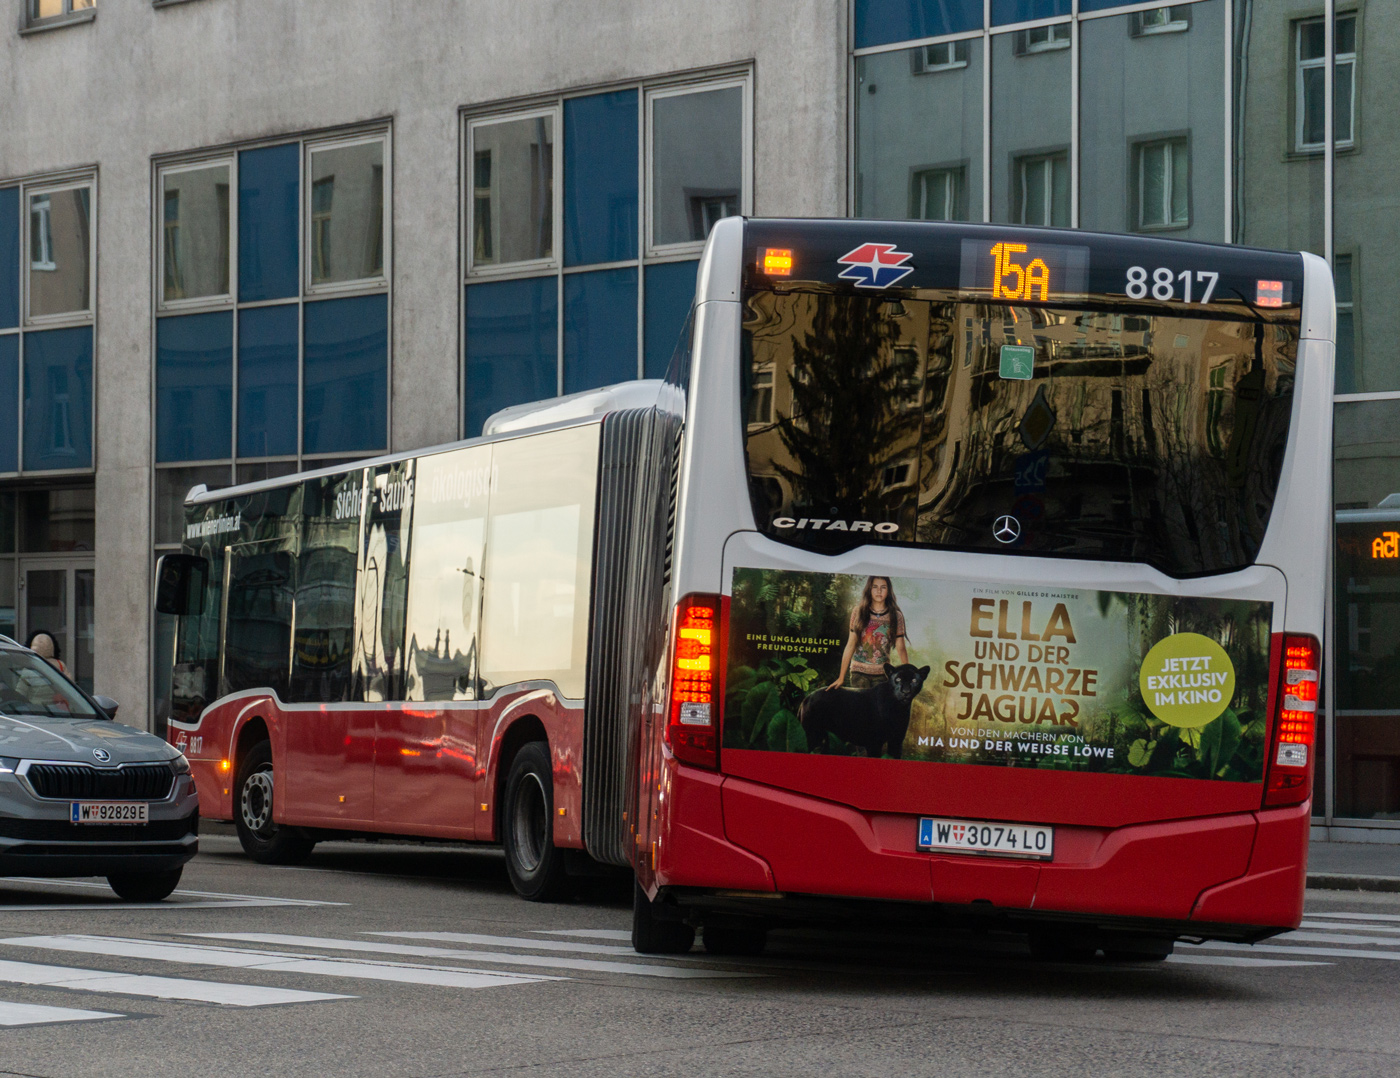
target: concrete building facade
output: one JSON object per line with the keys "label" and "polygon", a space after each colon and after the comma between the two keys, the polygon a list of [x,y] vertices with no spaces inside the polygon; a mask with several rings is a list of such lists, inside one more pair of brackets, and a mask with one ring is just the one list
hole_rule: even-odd
{"label": "concrete building facade", "polygon": [[1400,606],[1385,565],[1359,555],[1399,511],[1382,503],[1400,488],[1400,371],[1388,332],[1399,209],[1389,166],[1400,146],[1383,60],[1400,40],[1382,0],[1203,0],[1171,5],[1090,0],[609,0],[605,3],[327,0],[10,0],[14,17],[0,43],[0,633],[55,630],[79,680],[122,701],[125,720],[159,727],[168,701],[168,628],[149,614],[153,557],[179,541],[184,491],[470,436],[497,407],[664,370],[685,313],[708,226],[729,213],[1029,222],[1311,250],[1334,262],[1339,300],[1336,598],[1318,824],[1400,841]]}

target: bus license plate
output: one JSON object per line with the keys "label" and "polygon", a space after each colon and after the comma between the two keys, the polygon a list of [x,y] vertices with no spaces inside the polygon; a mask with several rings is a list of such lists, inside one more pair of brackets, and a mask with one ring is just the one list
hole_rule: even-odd
{"label": "bus license plate", "polygon": [[71,822],[75,824],[147,824],[149,820],[149,805],[145,802],[71,802]]}
{"label": "bus license plate", "polygon": [[1054,828],[1044,826],[926,817],[920,820],[917,847],[921,850],[992,854],[1011,857],[1049,859],[1053,856]]}

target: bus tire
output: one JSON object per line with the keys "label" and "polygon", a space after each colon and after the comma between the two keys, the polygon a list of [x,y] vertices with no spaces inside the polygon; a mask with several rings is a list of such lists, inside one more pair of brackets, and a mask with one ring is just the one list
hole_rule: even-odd
{"label": "bus tire", "polygon": [[1090,936],[1064,928],[1048,928],[1031,931],[1027,941],[1032,957],[1038,960],[1056,962],[1087,962],[1094,958],[1098,950],[1097,942]]}
{"label": "bus tire", "polygon": [[182,875],[182,866],[162,872],[149,873],[118,873],[107,876],[107,880],[111,888],[122,900],[130,902],[156,902],[164,900],[177,888]]}
{"label": "bus tire", "polygon": [[684,954],[691,950],[695,937],[695,928],[681,921],[658,916],[655,903],[650,900],[639,882],[634,880],[633,916],[631,937],[634,950],[641,954]]}
{"label": "bus tire", "polygon": [[243,849],[252,859],[262,864],[282,865],[299,863],[308,857],[316,842],[299,829],[277,824],[273,818],[274,772],[270,742],[262,741],[252,747],[240,763],[237,775],[233,812],[236,830]]}
{"label": "bus tire", "polygon": [[1163,962],[1174,952],[1175,940],[1170,937],[1137,937],[1119,941],[1105,941],[1103,948],[1105,959],[1112,962]]}
{"label": "bus tire", "polygon": [[552,837],[554,812],[552,770],[548,746],[545,742],[533,741],[523,746],[513,760],[507,780],[501,814],[501,834],[508,873],[513,887],[520,896],[530,901],[553,902],[567,897],[571,887],[563,852],[554,845]]}

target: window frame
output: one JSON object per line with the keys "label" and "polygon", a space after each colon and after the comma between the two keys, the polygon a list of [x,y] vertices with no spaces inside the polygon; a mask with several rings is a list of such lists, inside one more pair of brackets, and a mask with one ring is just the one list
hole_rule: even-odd
{"label": "window frame", "polygon": [[[967,182],[968,160],[962,159],[952,162],[911,166],[910,171],[910,199],[909,208],[911,220],[966,222],[968,199]],[[927,180],[937,174],[954,180],[953,205],[954,216],[944,217],[929,217],[922,214],[927,192]]]}
{"label": "window frame", "polygon": [[[1191,29],[1191,4],[1168,4],[1132,12],[1131,36],[1135,38],[1187,32]],[[1163,10],[1170,12],[1168,22],[1160,25],[1148,25],[1145,20],[1148,15]]]}
{"label": "window frame", "polygon": [[[1013,41],[1013,54],[1019,57],[1035,55],[1072,48],[1074,34],[1072,18],[1066,18],[1059,21],[1039,24],[1012,31],[1015,35]],[[1030,41],[1030,35],[1043,30],[1048,34],[1045,41]],[[1058,37],[1057,33],[1062,27],[1066,32],[1063,38]]]}
{"label": "window frame", "polygon": [[55,15],[41,16],[38,12],[38,0],[23,0],[21,33],[51,29],[91,21],[96,17],[96,0],[88,0],[81,6],[75,6],[80,0],[62,0],[63,11]]}
{"label": "window frame", "polygon": [[[177,163],[158,167],[155,183],[154,216],[157,230],[155,292],[157,312],[174,312],[196,308],[223,309],[235,306],[238,275],[238,161],[235,153],[199,159],[185,159]],[[165,283],[167,249],[164,213],[166,177],[184,172],[197,171],[221,165],[227,168],[229,192],[227,251],[229,288],[225,293],[172,300],[165,299]]]}
{"label": "window frame", "polygon": [[[392,141],[388,127],[323,138],[306,137],[301,139],[301,272],[303,298],[342,295],[357,295],[387,292],[392,273]],[[383,257],[380,274],[348,280],[314,284],[312,239],[315,234],[314,219],[313,158],[316,153],[372,144],[376,142],[382,143],[380,240]]]}
{"label": "window frame", "polygon": [[[461,181],[459,197],[463,239],[461,253],[466,278],[479,280],[504,275],[517,275],[543,271],[558,271],[562,266],[563,230],[562,226],[563,164],[562,141],[562,98],[555,103],[535,108],[467,116],[462,141]],[[547,258],[477,264],[475,260],[476,223],[474,186],[476,144],[475,133],[478,128],[547,117],[552,121],[551,211],[552,219],[551,238],[552,254]]]}
{"label": "window frame", "polygon": [[[1130,231],[1137,233],[1154,233],[1186,230],[1191,227],[1193,215],[1193,165],[1190,131],[1183,131],[1140,137],[1133,140],[1130,150],[1130,204],[1132,216]],[[1184,147],[1187,162],[1186,191],[1186,218],[1184,222],[1169,220],[1163,223],[1147,223],[1144,219],[1145,202],[1143,196],[1144,175],[1143,156],[1148,149],[1163,146],[1168,149],[1168,163],[1165,173],[1165,204],[1169,214],[1174,185],[1175,156],[1179,147]]]}
{"label": "window frame", "polygon": [[[1326,141],[1305,142],[1307,109],[1306,82],[1305,72],[1318,69],[1325,71],[1327,63],[1326,54],[1305,60],[1302,56],[1305,28],[1314,25],[1325,25],[1325,15],[1293,20],[1291,28],[1294,75],[1293,82],[1294,112],[1293,153],[1314,154],[1325,153]],[[1348,53],[1335,52],[1333,58],[1334,85],[1343,66],[1348,67],[1351,84],[1350,106],[1348,118],[1350,137],[1344,139],[1336,137],[1338,118],[1334,115],[1334,147],[1338,150],[1353,149],[1356,144],[1356,78],[1359,50],[1355,42],[1360,30],[1360,23],[1356,11],[1334,13],[1334,43],[1336,39],[1335,24],[1348,20],[1353,22],[1353,51]],[[1335,113],[1337,96],[1334,90],[1333,107]]]}
{"label": "window frame", "polygon": [[[1028,226],[1049,227],[1072,227],[1054,225],[1054,162],[1063,158],[1064,167],[1069,171],[1070,203],[1066,208],[1072,222],[1074,209],[1073,178],[1069,147],[1062,146],[1056,148],[1027,151],[1014,156],[1011,190],[1011,223]],[[1050,222],[1031,222],[1026,220],[1025,210],[1029,186],[1024,179],[1026,165],[1043,160],[1049,164],[1046,175],[1048,186],[1046,203],[1050,214]]]}
{"label": "window frame", "polygon": [[652,86],[643,86],[643,138],[641,148],[643,167],[644,254],[646,258],[688,257],[699,254],[704,248],[705,240],[666,244],[659,244],[654,241],[654,102],[660,99],[737,88],[741,89],[741,184],[737,214],[745,217],[752,213],[752,126],[752,80],[747,73]]}
{"label": "window frame", "polygon": [[[74,178],[21,185],[22,212],[21,263],[21,325],[26,328],[47,328],[93,324],[95,320],[97,277],[96,271],[97,251],[97,188],[95,175],[90,173]],[[87,307],[81,310],[34,316],[30,312],[31,296],[30,277],[33,272],[51,272],[57,269],[56,262],[36,267],[31,262],[33,216],[30,210],[30,199],[81,189],[88,189]]]}
{"label": "window frame", "polygon": [[[912,73],[917,76],[933,74],[966,68],[969,64],[969,38],[964,37],[923,44],[910,50]],[[953,59],[946,62],[930,63],[928,59],[930,49],[948,48]]]}

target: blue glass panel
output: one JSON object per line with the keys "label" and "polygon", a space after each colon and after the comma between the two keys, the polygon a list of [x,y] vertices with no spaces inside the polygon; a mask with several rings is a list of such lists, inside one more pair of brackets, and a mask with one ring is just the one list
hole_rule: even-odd
{"label": "blue glass panel", "polygon": [[983,0],[855,0],[855,43],[857,48],[867,47],[948,34],[983,29]]}
{"label": "blue glass panel", "polygon": [[299,284],[299,198],[300,144],[291,144],[246,151],[239,153],[239,207],[238,211],[239,255],[239,298],[243,303],[297,296]]}
{"label": "blue glass panel", "polygon": [[19,325],[20,224],[19,188],[0,189],[0,328],[9,328]]}
{"label": "blue glass panel", "polygon": [[1133,2],[1133,0],[1080,0],[1079,9],[1082,12],[1098,11],[1114,7],[1123,6]]}
{"label": "blue glass panel", "polygon": [[162,318],[157,323],[156,381],[157,385],[157,461],[165,462],[226,459],[231,456],[233,368],[231,311]]}
{"label": "blue glass panel", "polygon": [[694,296],[698,261],[688,261],[647,266],[645,273],[644,346],[645,362],[644,371],[647,378],[664,378],[679,336],[685,324]]}
{"label": "blue glass panel", "polygon": [[564,278],[564,393],[571,393],[637,378],[637,270],[628,268],[569,275]]}
{"label": "blue glass panel", "polygon": [[24,342],[24,428],[23,465],[26,470],[74,469],[92,467],[92,330],[89,326],[26,334]]}
{"label": "blue glass panel", "polygon": [[992,25],[997,26],[1044,18],[1069,15],[1072,11],[1072,0],[992,0]]}
{"label": "blue glass panel", "polygon": [[387,405],[388,343],[387,296],[383,294],[305,304],[304,411],[303,452],[314,453],[377,451],[387,448]]}
{"label": "blue glass panel", "polygon": [[638,258],[638,92],[632,89],[565,100],[564,109],[564,247],[566,264],[573,266]]}
{"label": "blue glass panel", "polygon": [[476,284],[466,289],[466,315],[465,436],[480,436],[484,422],[493,412],[508,406],[557,396],[557,278],[549,277]]}
{"label": "blue glass panel", "polygon": [[19,407],[18,334],[0,336],[0,473],[17,471],[19,455]]}
{"label": "blue glass panel", "polygon": [[251,308],[239,312],[238,381],[238,453],[240,457],[294,455],[297,451],[298,382],[298,308],[295,303],[283,306]]}

